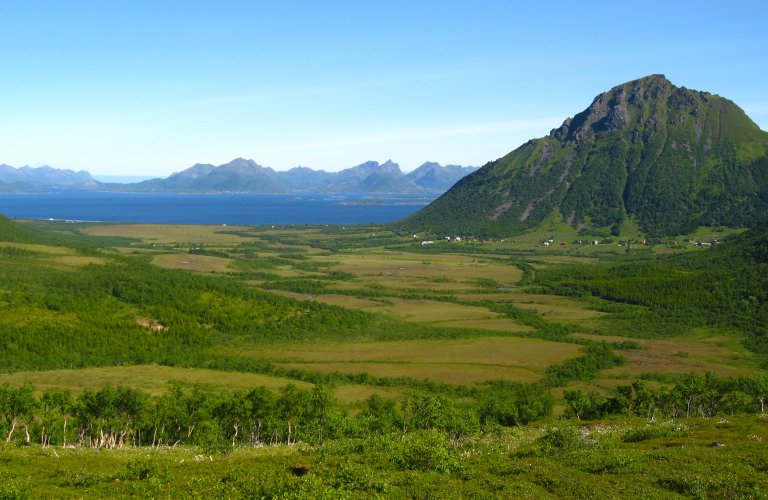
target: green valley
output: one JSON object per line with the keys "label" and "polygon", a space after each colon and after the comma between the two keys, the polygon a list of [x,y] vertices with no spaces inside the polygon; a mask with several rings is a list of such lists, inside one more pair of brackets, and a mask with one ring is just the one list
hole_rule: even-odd
{"label": "green valley", "polygon": [[766,337],[766,230],[734,231],[711,228],[670,241],[622,239],[578,242],[575,229],[545,230],[503,240],[438,241],[429,245],[390,226],[224,227],[1,221],[0,226],[0,381],[2,493],[6,498],[105,496],[422,496],[425,487],[440,496],[590,496],[623,488],[642,496],[754,496],[768,484],[761,446],[768,433],[764,412],[768,389]]}

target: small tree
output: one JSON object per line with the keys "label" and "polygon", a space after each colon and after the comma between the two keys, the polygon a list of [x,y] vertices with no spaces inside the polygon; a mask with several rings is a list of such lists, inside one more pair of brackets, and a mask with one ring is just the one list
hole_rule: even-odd
{"label": "small tree", "polygon": [[[50,444],[54,425],[62,425],[60,442],[62,446],[66,446],[67,440],[67,421],[74,402],[71,394],[68,389],[64,391],[54,390],[47,390],[42,395],[40,401],[43,412],[43,425],[41,439],[41,444],[44,446]],[[50,425],[50,429],[46,428]]]}
{"label": "small tree", "polygon": [[6,442],[10,443],[12,439],[13,434],[20,423],[24,425],[25,433],[25,441],[28,445],[30,441],[29,428],[35,417],[35,411],[39,404],[38,400],[34,397],[34,389],[29,383],[15,389],[6,383],[0,386],[0,411],[9,428],[9,430],[6,438]]}
{"label": "small tree", "polygon": [[250,411],[249,420],[249,425],[252,444],[258,444],[262,442],[262,433],[268,434],[275,431],[275,422],[277,418],[277,399],[274,393],[263,385],[248,392],[246,398],[249,402]]}

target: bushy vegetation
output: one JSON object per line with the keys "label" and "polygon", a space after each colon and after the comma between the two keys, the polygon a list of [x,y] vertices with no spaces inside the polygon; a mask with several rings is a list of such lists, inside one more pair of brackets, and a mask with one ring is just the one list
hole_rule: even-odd
{"label": "bushy vegetation", "polygon": [[738,329],[744,336],[745,346],[764,356],[768,356],[768,235],[768,230],[764,227],[755,229],[704,252],[691,253],[653,260],[616,264],[564,266],[537,271],[535,281],[542,291],[564,295],[596,297],[627,306],[607,321],[613,325],[612,332],[628,336],[650,337],[675,335],[695,327],[712,325]]}
{"label": "bushy vegetation", "polygon": [[[622,420],[581,426],[565,421],[507,429],[489,424],[481,433],[476,424],[458,434],[429,418],[433,407],[448,415],[456,409],[433,397],[417,397],[399,405],[372,397],[363,413],[345,419],[323,387],[308,390],[289,387],[276,394],[262,388],[226,396],[174,387],[158,398],[124,388],[108,388],[75,396],[52,390],[35,399],[29,387],[16,390],[0,385],[0,395],[16,391],[35,406],[34,413],[20,413],[10,443],[0,444],[3,459],[0,492],[5,498],[33,498],[54,493],[58,496],[205,496],[217,498],[266,497],[411,497],[423,495],[425,488],[438,496],[623,496],[760,497],[766,487],[764,442],[768,435],[765,418],[737,416],[717,419],[695,418],[655,422],[624,416]],[[4,418],[3,437],[7,437],[8,425]]]}
{"label": "bushy vegetation", "polygon": [[[766,377],[760,372],[734,378],[708,374],[645,373],[627,382],[605,384],[605,370],[629,362],[651,342],[626,337],[674,336],[700,325],[741,334],[751,348],[760,353],[765,297],[766,231],[754,231],[710,250],[666,258],[622,256],[588,264],[559,263],[521,253],[493,256],[458,245],[449,249],[462,277],[430,271],[434,262],[397,250],[401,261],[384,262],[381,270],[401,270],[417,287],[392,280],[381,286],[372,278],[391,235],[382,235],[375,258],[362,261],[367,277],[337,264],[356,240],[377,239],[364,231],[313,228],[290,243],[261,228],[237,232],[257,239],[231,244],[193,244],[193,256],[225,259],[231,271],[203,273],[159,268],[149,263],[151,254],[100,251],[82,235],[61,230],[67,241],[9,223],[0,251],[0,370],[11,371],[149,363],[266,374],[310,383],[275,389],[172,384],[162,393],[95,384],[83,392],[0,384],[0,436],[4,467],[0,472],[0,497],[73,496],[353,497],[419,496],[428,490],[439,496],[612,496],[618,491],[634,496],[758,496],[766,485],[764,460]],[[494,338],[506,343],[513,336],[528,337],[527,342],[568,347],[568,354],[526,373],[528,384],[509,380],[446,382],[395,375],[378,376],[345,367],[405,340]],[[264,289],[323,295],[341,302],[434,307],[436,321],[442,311],[465,307],[484,321],[491,315],[502,324],[521,325],[519,332],[402,321],[394,317],[275,295]],[[350,362],[327,356],[340,371],[306,368],[296,349],[325,344],[344,349],[348,341],[378,340]],[[172,251],[189,260],[190,244],[131,245],[156,254]],[[539,307],[553,299],[554,308],[579,306],[574,320]],[[337,384],[365,394],[352,402],[333,396]],[[594,333],[620,334],[621,338],[598,343]],[[535,293],[574,295],[577,299],[527,294],[519,286]],[[386,357],[381,361],[395,368],[404,361]],[[598,378],[602,390],[589,390],[587,383]],[[474,358],[497,355],[488,347]],[[29,478],[45,478],[47,490]],[[260,348],[273,351],[272,357],[261,357]],[[305,250],[311,233],[315,250]]]}
{"label": "bushy vegetation", "polygon": [[38,369],[145,363],[184,364],[194,359],[201,348],[217,343],[234,342],[238,339],[270,341],[290,339],[344,338],[362,334],[378,321],[373,315],[315,303],[300,302],[257,291],[234,280],[161,269],[137,259],[111,257],[102,264],[91,264],[73,271],[63,272],[33,255],[0,255],[0,322],[4,329],[0,344],[0,370]]}
{"label": "bushy vegetation", "polygon": [[709,418],[717,416],[751,413],[765,414],[768,397],[768,377],[764,375],[753,375],[731,378],[718,376],[710,372],[705,374],[689,373],[678,385],[653,388],[639,380],[627,385],[616,388],[613,395],[606,397],[594,392],[585,392],[581,390],[565,390],[564,397],[567,404],[565,417],[586,420],[596,420],[615,415],[634,415],[650,419],[663,418],[685,418],[696,417]]}
{"label": "bushy vegetation", "polygon": [[[188,389],[173,383],[164,394],[154,397],[138,389],[108,386],[96,391],[87,389],[75,397],[69,390],[48,390],[37,396],[33,386],[0,384],[0,430],[7,443],[113,448],[129,446],[174,446],[180,444],[195,445],[211,451],[224,451],[236,446],[303,442],[316,444],[343,437],[365,438],[374,435],[410,434],[419,431],[433,431],[455,439],[477,434],[482,428],[491,429],[495,426],[516,427],[551,417],[552,399],[547,387],[541,384],[493,382],[468,393],[472,399],[460,406],[445,395],[416,391],[398,404],[375,395],[368,398],[362,411],[353,416],[348,415],[326,386],[316,385],[308,390],[289,384],[276,393],[264,387],[222,394],[198,385]],[[692,373],[676,386],[654,389],[639,381],[618,388],[608,397],[576,390],[566,390],[564,396],[567,406],[564,417],[580,420],[597,420],[616,415],[642,417],[647,419],[731,416],[738,414],[765,414],[768,397],[768,377],[761,375],[727,378]],[[662,431],[636,431],[623,437],[626,442],[637,442],[663,436]],[[403,467],[420,469],[416,441],[403,459]],[[552,447],[566,437],[549,436]],[[427,441],[442,438],[427,435]]]}

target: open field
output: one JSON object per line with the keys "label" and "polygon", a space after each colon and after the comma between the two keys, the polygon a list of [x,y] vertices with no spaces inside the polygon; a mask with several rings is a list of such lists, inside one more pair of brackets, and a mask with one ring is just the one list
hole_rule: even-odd
{"label": "open field", "polygon": [[242,373],[193,368],[181,368],[152,365],[129,366],[107,367],[0,374],[0,383],[8,382],[13,385],[19,385],[30,382],[40,392],[51,389],[59,390],[68,389],[78,392],[86,389],[97,390],[106,386],[125,386],[143,390],[154,395],[165,393],[169,382],[176,381],[186,384],[202,384],[225,391],[250,389],[257,386],[265,386],[275,390],[290,383],[308,388],[310,384],[285,378],[249,373]]}
{"label": "open field", "polygon": [[275,348],[269,347],[237,350],[239,355],[265,359],[284,367],[327,373],[339,372],[352,374],[367,373],[377,377],[409,377],[462,385],[494,380],[509,380],[534,381],[541,378],[546,367],[579,355],[579,345],[550,342],[513,337],[484,337],[471,339],[398,341],[388,342],[296,344],[285,344]]}
{"label": "open field", "polygon": [[0,245],[0,253],[17,251],[24,252],[28,252],[28,256],[34,256],[40,264],[64,269],[81,267],[90,264],[104,263],[105,260],[97,256],[88,256],[80,255],[74,250],[64,247],[48,245],[32,244],[27,244],[11,242],[2,242]]}
{"label": "open field", "polygon": [[[754,372],[758,362],[755,355],[744,348],[732,335],[712,334],[691,339],[687,338],[656,340],[658,339],[630,339],[640,345],[640,349],[622,351],[622,355],[628,359],[626,365],[602,371],[601,376],[609,379],[614,378],[630,379],[644,373],[679,374],[710,371],[722,376],[736,376]],[[607,341],[618,342],[631,340],[623,337],[608,337],[588,335],[580,335],[581,337],[596,340],[602,339]]]}
{"label": "open field", "polygon": [[2,242],[2,247],[26,250],[32,252],[50,255],[74,255],[74,250],[65,247],[36,244],[30,244],[11,242]]}
{"label": "open field", "polygon": [[[593,265],[605,257],[623,256],[627,251],[615,242],[598,245],[574,244],[576,240],[587,241],[593,237],[578,235],[573,229],[554,224],[549,232],[524,234],[504,241],[448,243],[439,241],[431,248],[421,248],[408,237],[397,237],[380,228],[185,226],[141,224],[79,224],[74,230],[93,236],[131,238],[135,241],[116,249],[126,255],[148,255],[158,267],[228,276],[243,272],[243,283],[286,297],[362,311],[399,323],[399,329],[450,327],[454,332],[466,329],[469,339],[403,340],[389,342],[293,344],[278,343],[279,349],[247,345],[230,354],[267,359],[284,367],[319,373],[366,373],[383,377],[402,376],[460,384],[499,378],[524,381],[540,380],[546,368],[579,355],[580,347],[572,343],[525,339],[547,326],[570,329],[577,338],[599,341],[621,342],[629,339],[587,335],[611,318],[611,313],[595,311],[588,302],[570,297],[532,293],[519,283],[525,273],[514,262],[525,262],[536,271],[578,264]],[[598,380],[604,387],[648,373],[677,374],[710,370],[721,375],[741,375],[758,369],[753,356],[735,339],[725,346],[711,340],[724,332],[696,338],[634,339],[642,348],[621,351],[625,365],[601,371]],[[40,262],[54,266],[75,266],[100,262],[98,257],[77,255],[70,249],[40,245],[8,243],[13,246],[41,254]],[[657,244],[642,251],[680,252],[685,250]],[[531,316],[526,318],[500,313],[508,306]],[[694,236],[699,239],[715,234],[710,229]],[[216,372],[209,374],[216,384],[223,376]],[[17,310],[17,320],[23,323],[24,308]],[[28,317],[48,317],[39,309]],[[543,246],[545,240],[554,239],[554,245]],[[274,291],[274,280],[283,280]],[[201,253],[188,253],[193,246]],[[202,374],[194,380],[205,382]],[[408,339],[405,332],[396,338]],[[487,303],[499,305],[495,311]]]}
{"label": "open field", "polygon": [[413,300],[394,298],[390,298],[387,302],[363,307],[363,309],[371,311],[385,311],[407,320],[418,322],[439,322],[443,323],[463,320],[496,319],[501,315],[490,312],[485,308],[455,304],[449,308],[443,302],[424,300]]}
{"label": "open field", "polygon": [[[745,332],[738,324],[676,315],[673,307],[656,312],[609,296],[616,288],[589,288],[597,271],[603,285],[624,286],[610,272],[613,266],[626,275],[624,249],[615,245],[540,247],[542,235],[524,235],[526,241],[437,245],[429,250],[377,229],[377,241],[360,229],[320,228],[297,229],[196,227],[136,226],[89,226],[104,238],[94,247],[73,232],[83,249],[14,244],[0,247],[0,318],[5,334],[0,340],[7,373],[0,374],[0,395],[35,407],[15,424],[6,417],[0,421],[0,498],[114,496],[169,497],[414,497],[428,491],[439,497],[497,495],[501,497],[612,497],[618,492],[633,497],[761,497],[767,485],[765,459],[766,419],[761,415],[762,377],[735,377],[762,373],[760,354],[745,348]],[[629,284],[630,300],[666,297],[651,286]],[[68,388],[78,399],[73,404],[54,391]],[[99,389],[123,385],[145,394]],[[674,328],[655,331],[668,317]],[[688,250],[664,246],[660,252]],[[248,391],[263,385],[272,391]],[[169,392],[171,381],[182,390]]]}
{"label": "open field", "polygon": [[511,299],[517,307],[536,311],[544,318],[555,321],[567,321],[580,322],[596,318],[602,315],[602,313],[587,308],[585,304],[574,299],[560,296],[533,294],[516,291],[505,296]]}
{"label": "open field", "polygon": [[425,363],[413,362],[404,363],[390,362],[368,362],[278,363],[281,367],[298,369],[327,374],[339,373],[353,375],[366,373],[375,377],[388,378],[408,377],[418,380],[427,380],[456,385],[472,385],[493,380],[503,380],[523,382],[535,382],[542,379],[543,374],[537,370],[516,366],[497,366],[482,364],[471,364],[442,362]]}
{"label": "open field", "polygon": [[514,337],[483,337],[465,339],[409,340],[386,342],[345,343],[325,342],[311,345],[303,344],[282,344],[276,347],[267,346],[241,350],[241,354],[283,362],[289,361],[310,362],[354,362],[373,361],[395,363],[420,362],[442,362],[476,364],[495,366],[522,366],[534,369],[542,369],[547,366],[578,355],[580,349],[578,345],[552,342]]}
{"label": "open field", "polygon": [[363,277],[386,277],[393,276],[416,281],[420,278],[424,280],[431,280],[435,283],[455,283],[468,280],[489,279],[505,283],[514,283],[522,277],[522,273],[518,268],[508,264],[484,260],[482,256],[431,254],[425,257],[396,251],[386,252],[368,252],[363,253],[344,254],[339,257],[340,263],[334,268]]}
{"label": "open field", "polygon": [[246,229],[241,227],[231,226],[146,224],[86,224],[81,227],[81,232],[88,235],[99,236],[114,236],[139,239],[145,243],[168,244],[226,244],[245,240],[245,238],[230,233],[222,234],[223,230],[234,231]]}
{"label": "open field", "polygon": [[230,269],[230,259],[212,256],[183,253],[181,254],[163,254],[157,255],[153,258],[152,262],[160,267],[175,269],[180,269],[201,272],[225,272]]}

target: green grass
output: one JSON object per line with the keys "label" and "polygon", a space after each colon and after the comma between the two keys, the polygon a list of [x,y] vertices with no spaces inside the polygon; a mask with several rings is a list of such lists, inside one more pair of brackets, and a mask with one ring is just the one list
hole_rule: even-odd
{"label": "green grass", "polygon": [[79,392],[86,389],[97,390],[106,386],[124,386],[143,390],[154,396],[167,392],[168,382],[177,381],[188,385],[199,384],[206,385],[221,391],[244,390],[263,385],[274,390],[292,383],[302,387],[309,387],[310,384],[290,379],[251,373],[243,373],[194,368],[182,368],[153,365],[135,365],[123,366],[23,372],[0,374],[0,383],[9,383],[16,386],[31,382],[39,392],[51,389],[61,390],[70,389]]}
{"label": "green grass", "polygon": [[768,418],[735,417],[724,420],[687,420],[648,424],[642,420],[593,422],[583,426],[575,422],[555,422],[477,435],[453,442],[434,433],[415,433],[411,435],[334,441],[318,447],[288,446],[237,449],[227,455],[205,455],[197,448],[121,449],[112,451],[0,446],[0,493],[5,498],[201,497],[222,498],[277,496],[324,498],[355,497],[423,498],[425,491],[438,498],[474,497],[589,498],[658,498],[673,497],[762,498],[768,490],[768,464],[764,450],[768,434]]}
{"label": "green grass", "polygon": [[[607,299],[550,295],[528,288],[540,275],[587,265],[586,280],[607,261],[646,262],[656,253],[686,253],[694,248],[647,247],[639,257],[616,245],[574,246],[574,231],[552,220],[546,232],[528,233],[513,241],[440,245],[427,251],[378,228],[224,228],[220,226],[78,225],[77,231],[92,234],[116,247],[97,250],[17,241],[0,245],[0,323],[4,329],[3,355],[19,364],[5,366],[0,383],[33,384],[39,392],[49,389],[96,390],[105,386],[129,386],[154,395],[164,393],[170,381],[210,386],[216,394],[265,386],[278,391],[289,383],[310,388],[308,381],[328,381],[344,415],[363,415],[371,395],[401,403],[413,397],[415,389],[446,397],[459,408],[471,408],[490,380],[525,382],[541,380],[549,367],[581,357],[584,341],[635,342],[637,349],[614,349],[627,360],[622,365],[561,382],[566,388],[610,394],[613,389],[643,376],[654,389],[672,383],[691,371],[733,375],[761,372],[759,355],[745,348],[739,327],[693,323],[671,335],[643,338],[655,326],[644,324],[643,306],[631,306]],[[430,431],[359,438],[340,437],[321,446],[238,447],[229,454],[202,455],[202,449],[186,447],[103,451],[0,445],[0,498],[165,497],[425,497],[585,497],[762,497],[768,489],[768,462],[765,458],[768,418],[736,415],[703,420],[648,422],[631,417],[588,423],[554,420],[508,429],[489,424],[460,438]],[[66,362],[79,368],[35,371],[35,349],[58,348],[45,362],[60,362],[58,355],[79,354]],[[118,252],[132,257],[121,267],[104,266]],[[564,411],[563,387],[553,388],[557,415]],[[192,275],[143,265],[149,258],[164,266],[193,271]],[[170,329],[157,331],[139,325],[139,320],[156,320]],[[80,243],[88,239],[68,227],[55,227]],[[294,301],[259,293],[278,283],[283,289],[275,292]],[[540,247],[542,238],[558,240],[555,248]],[[314,285],[322,292],[285,291]],[[201,254],[188,254],[192,244],[201,246]],[[193,368],[161,366],[162,360]],[[693,237],[700,240],[712,231],[706,228]],[[332,376],[338,372],[372,377]]]}
{"label": "green grass", "polygon": [[[249,228],[245,227],[94,224],[78,226],[80,232],[129,242],[134,250],[155,254],[153,261],[161,266],[224,275],[250,262],[261,273],[258,280],[246,281],[252,286],[272,289],[278,276],[287,282],[274,292],[293,298],[370,312],[390,319],[388,330],[399,340],[407,339],[410,325],[451,328],[453,337],[464,329],[466,337],[530,334],[542,325],[554,325],[582,332],[618,335],[634,329],[632,321],[614,321],[615,315],[594,300],[530,293],[518,285],[524,273],[513,261],[527,261],[540,271],[578,264],[593,264],[600,259],[626,258],[626,250],[614,244],[573,246],[573,239],[590,240],[594,235],[580,235],[572,228],[553,220],[540,231],[523,234],[504,242],[447,244],[425,254],[407,238],[396,251],[378,247],[354,247],[341,242],[353,241],[370,243],[369,233],[384,234],[380,228]],[[607,377],[634,376],[657,371],[674,373],[710,369],[724,375],[751,372],[757,365],[732,336],[731,349],[717,355],[698,356],[690,345],[653,347],[650,343],[640,352],[630,353],[627,365],[612,370]],[[98,261],[96,257],[78,255],[61,247],[12,243],[43,255],[34,261],[52,266],[75,266]],[[389,376],[394,373],[392,365],[346,366],[347,360],[340,360],[341,365],[310,366],[321,373],[334,369],[346,372],[366,369]],[[491,309],[487,303],[507,304],[537,316],[536,322],[523,323]],[[27,322],[51,316],[49,312],[18,309],[14,321]],[[187,247],[201,244],[205,251],[230,255],[228,259],[213,255],[190,255]],[[728,232],[718,228],[701,228],[690,240]],[[407,373],[427,378],[430,370],[423,366]],[[625,223],[624,234],[639,237],[630,221]],[[467,380],[475,380],[486,372],[470,368],[475,374],[465,374]],[[344,249],[330,255],[315,245]],[[552,238],[557,242],[552,248],[541,247],[542,240]],[[667,246],[655,246],[646,251],[670,252]],[[711,341],[695,339],[704,349],[711,349]],[[463,380],[462,376],[439,375],[442,380]],[[518,373],[522,380],[531,380],[531,373]],[[333,272],[342,272],[342,281],[331,278]],[[674,356],[677,351],[690,353],[688,357]],[[514,370],[504,374],[505,378],[516,377]],[[429,335],[427,329],[419,329],[419,336]]]}
{"label": "green grass", "polygon": [[292,368],[327,374],[336,372],[350,374],[367,373],[374,376],[391,378],[404,377],[441,382],[457,385],[467,385],[491,380],[534,381],[541,379],[547,366],[561,363],[580,354],[579,346],[574,344],[558,343],[515,337],[482,337],[469,339],[405,340],[385,342],[340,343],[336,342],[285,344],[258,347],[227,349],[217,348],[216,352],[246,356],[267,360],[284,368]]}

